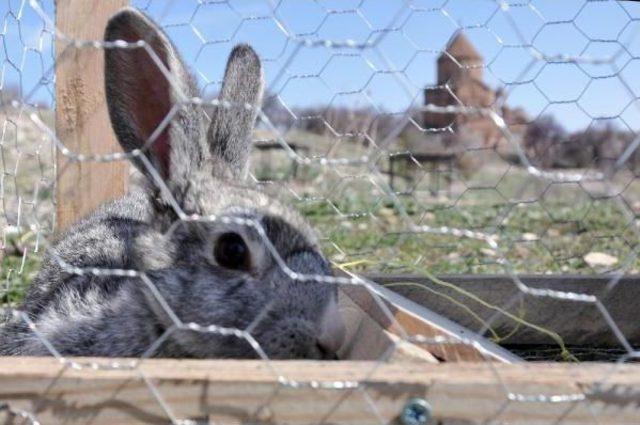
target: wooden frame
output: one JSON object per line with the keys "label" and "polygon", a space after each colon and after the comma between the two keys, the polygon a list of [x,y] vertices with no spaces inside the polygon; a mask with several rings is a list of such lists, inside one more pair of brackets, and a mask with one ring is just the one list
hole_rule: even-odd
{"label": "wooden frame", "polygon": [[[350,424],[395,423],[409,397],[422,397],[432,405],[434,417],[439,425],[464,425],[489,422],[521,424],[556,423],[636,424],[640,415],[640,365],[525,363],[466,329],[478,326],[439,297],[427,296],[420,289],[393,288],[415,302],[375,285],[369,286],[377,297],[363,286],[341,286],[341,308],[348,316],[348,331],[354,344],[344,348],[343,357],[353,360],[373,359],[377,361],[318,362],[79,359],[62,361],[52,358],[0,358],[0,423],[20,423],[20,412],[30,413],[41,423],[165,423],[169,420],[188,419],[229,423],[341,423]],[[87,45],[79,49],[72,40],[100,40],[106,19],[115,11],[129,2],[125,0],[57,0],[56,5],[57,49],[56,80],[56,135],[72,153],[101,154],[120,152],[108,120],[104,99],[103,51]],[[62,230],[106,201],[122,195],[127,190],[128,162],[76,162],[57,150],[57,229]],[[628,341],[640,344],[637,310],[628,300],[640,297],[637,281],[625,277],[614,288],[606,287],[605,278],[571,277],[552,289],[599,295]],[[620,344],[609,328],[583,304],[570,313],[581,317],[581,321],[566,321],[566,302],[546,300],[528,300],[533,319],[561,334],[567,343],[586,344],[585,334],[605,344]],[[492,304],[500,306],[521,295],[509,277],[447,276],[446,280]],[[381,283],[408,281],[457,297],[460,293],[434,286],[428,279],[414,276],[371,276],[371,280]],[[409,344],[402,342],[405,333],[465,342],[461,344]],[[540,334],[522,329],[511,336],[512,343],[548,343]],[[492,327],[510,331],[511,324],[492,311],[474,306],[483,318],[493,318]],[[522,277],[526,285],[549,288],[549,277]],[[562,309],[565,319],[558,319],[554,309]]]}
{"label": "wooden frame", "polygon": [[[104,370],[88,366],[78,369],[52,358],[0,358],[0,398],[11,410],[30,412],[41,423],[91,424],[142,423],[166,423],[170,420],[190,419],[215,423],[290,424],[355,424],[396,423],[405,403],[412,397],[422,397],[432,406],[433,424],[448,425],[467,425],[483,423],[535,424],[561,423],[565,425],[592,423],[618,425],[637,424],[640,416],[640,365],[564,364],[519,364],[471,363],[445,364],[411,363],[380,364],[365,362],[143,360],[132,369]],[[77,359],[81,362],[114,363],[114,359]],[[130,360],[116,359],[121,366],[128,364]],[[289,385],[282,383],[282,378],[289,380]],[[0,415],[9,415],[6,408]]]}

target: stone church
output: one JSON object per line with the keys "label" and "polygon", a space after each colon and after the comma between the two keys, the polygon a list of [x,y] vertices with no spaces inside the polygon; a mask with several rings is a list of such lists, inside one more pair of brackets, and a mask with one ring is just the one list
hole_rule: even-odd
{"label": "stone church", "polygon": [[[425,105],[472,107],[481,108],[493,108],[505,119],[515,137],[521,137],[527,118],[521,109],[512,109],[505,105],[501,90],[494,90],[483,82],[484,60],[466,36],[460,33],[453,38],[446,49],[437,60],[437,84],[424,90]],[[423,124],[425,128],[432,130],[452,130],[451,136],[442,141],[447,150],[455,150],[467,147],[495,147],[500,149],[507,148],[502,132],[490,118],[477,113],[445,113],[428,111],[423,114]]]}

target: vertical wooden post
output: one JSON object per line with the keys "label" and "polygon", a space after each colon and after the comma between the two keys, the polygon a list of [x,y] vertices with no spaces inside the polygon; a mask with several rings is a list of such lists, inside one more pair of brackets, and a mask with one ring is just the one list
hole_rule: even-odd
{"label": "vertical wooden post", "polygon": [[[103,71],[104,51],[91,47],[76,48],[68,45],[70,41],[58,38],[56,42],[56,135],[71,151],[84,154],[104,154],[118,152],[120,148],[112,131],[106,107]],[[57,155],[57,180],[56,199],[57,229],[61,232],[78,219],[94,210],[101,204],[124,194],[127,185],[128,165],[125,161],[105,163],[72,161],[58,150]],[[70,38],[80,40],[101,40],[107,20],[118,9],[128,4],[128,0],[56,0],[56,25],[58,30]]]}

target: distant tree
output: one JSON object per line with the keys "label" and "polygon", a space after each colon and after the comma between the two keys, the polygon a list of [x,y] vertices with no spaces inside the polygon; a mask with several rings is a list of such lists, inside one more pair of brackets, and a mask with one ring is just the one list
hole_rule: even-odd
{"label": "distant tree", "polygon": [[586,140],[583,136],[584,133],[574,133],[551,147],[549,154],[552,162],[551,165],[554,168],[590,168],[596,166],[595,157],[595,144],[590,140]]}
{"label": "distant tree", "polygon": [[524,147],[530,160],[536,165],[545,168],[551,168],[554,164],[553,147],[561,143],[567,138],[567,131],[552,115],[543,115],[528,125],[523,141]]}
{"label": "distant tree", "polygon": [[[599,125],[596,124],[591,126],[584,131],[582,135],[583,140],[593,146],[595,161],[599,167],[605,169],[613,166],[626,150],[629,145],[635,138],[634,134],[627,130],[616,128],[610,121]],[[638,166],[637,160],[639,156],[635,151],[627,161],[632,169]]]}
{"label": "distant tree", "polygon": [[[526,131],[524,142],[529,157],[536,165],[546,168],[586,168],[597,167],[604,169],[612,167],[633,141],[635,137],[632,132],[618,128],[610,122],[600,123],[596,122],[584,129],[570,134],[551,116],[543,116],[531,124]],[[634,170],[640,167],[640,152],[636,151],[627,160],[628,166]]]}

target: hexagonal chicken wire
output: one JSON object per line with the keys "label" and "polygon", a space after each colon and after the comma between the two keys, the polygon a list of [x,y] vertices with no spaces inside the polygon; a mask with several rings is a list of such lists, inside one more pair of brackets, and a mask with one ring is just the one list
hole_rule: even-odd
{"label": "hexagonal chicken wire", "polygon": [[[152,270],[76,266],[55,253],[55,240],[79,218],[128,190],[143,186],[143,176],[127,162],[143,152],[122,152],[111,131],[103,99],[102,56],[110,49],[146,49],[160,71],[171,64],[147,41],[101,41],[106,20],[128,1],[6,0],[0,6],[0,114],[3,125],[0,135],[0,226],[2,230],[0,308],[7,322],[20,321],[57,361],[0,358],[0,418],[35,423],[89,417],[98,422],[387,423],[398,419],[411,396],[427,397],[440,424],[450,421],[517,423],[634,423],[637,419],[639,372],[631,362],[639,356],[640,328],[636,307],[640,243],[639,99],[640,5],[630,1],[586,0],[438,0],[248,0],[133,0],[131,4],[155,21],[181,54],[198,88],[198,94],[183,94],[147,142],[146,153],[180,117],[175,105],[195,105],[209,121],[219,110],[241,107],[257,113],[247,184],[292,206],[315,228],[317,244],[335,271],[333,276],[306,275],[291,270],[272,244],[267,253],[290,279],[338,287],[347,337],[337,357],[368,362],[304,363],[276,361],[255,337],[256,328],[270,313],[266,306],[245,329],[195,321],[175,313],[156,287]],[[172,321],[138,359],[77,359],[60,349],[21,304],[49,249],[55,266],[71,276],[138,279]],[[221,335],[244,340],[254,349],[254,362],[149,360],[173,334]],[[261,58],[265,94],[259,107],[219,99],[226,56],[237,43],[249,43]],[[217,225],[225,219],[181,210],[179,195],[148,160],[152,184],[169,194],[166,208],[173,210],[175,222],[162,236],[178,238],[180,225]],[[174,75],[164,73],[157,83],[180,88]],[[235,224],[255,228],[267,239],[263,224],[240,220]]]}

